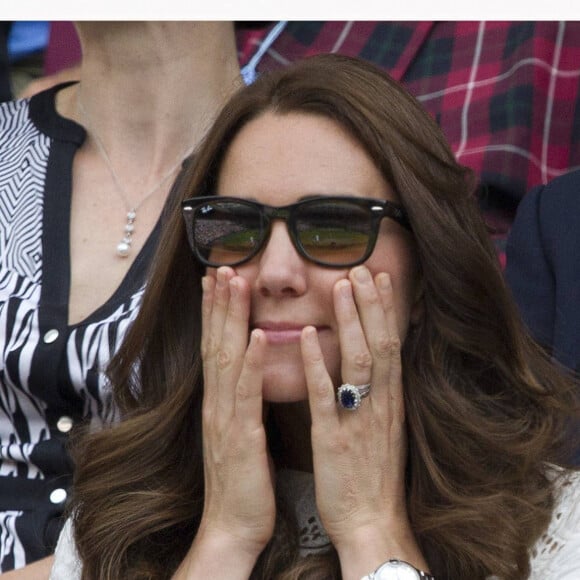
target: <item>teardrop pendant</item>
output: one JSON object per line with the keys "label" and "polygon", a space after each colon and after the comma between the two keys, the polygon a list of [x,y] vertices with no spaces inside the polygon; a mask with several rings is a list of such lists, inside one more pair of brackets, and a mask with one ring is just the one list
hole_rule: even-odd
{"label": "teardrop pendant", "polygon": [[130,248],[130,244],[123,240],[117,245],[116,252],[119,257],[126,258],[129,254]]}

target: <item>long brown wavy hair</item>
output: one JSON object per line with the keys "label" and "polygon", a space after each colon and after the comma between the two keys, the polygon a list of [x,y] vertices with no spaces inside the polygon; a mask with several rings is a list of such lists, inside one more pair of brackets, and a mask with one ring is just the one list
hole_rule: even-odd
{"label": "long brown wavy hair", "polygon": [[[524,579],[529,573],[529,550],[549,524],[554,502],[554,483],[547,473],[549,464],[565,465],[568,420],[578,409],[573,378],[555,367],[524,330],[508,291],[474,195],[475,183],[469,171],[457,163],[440,129],[415,99],[380,69],[360,60],[336,55],[319,55],[264,76],[238,92],[224,108],[173,195],[141,309],[109,370],[113,393],[124,420],[110,428],[79,438],[75,451],[76,475],[73,510],[76,543],[84,564],[83,580],[169,579],[189,549],[200,522],[204,501],[201,418],[203,384],[200,354],[200,312],[202,268],[196,263],[188,246],[178,202],[187,197],[214,193],[224,154],[244,124],[268,111],[281,115],[299,113],[325,116],[345,128],[362,146],[397,193],[411,220],[424,290],[424,316],[403,345],[404,389],[409,441],[407,484],[409,517],[432,573],[439,579],[482,579],[493,573],[505,580]],[[336,553],[298,559],[296,524],[280,504],[275,535],[256,564],[252,578],[341,578]]]}

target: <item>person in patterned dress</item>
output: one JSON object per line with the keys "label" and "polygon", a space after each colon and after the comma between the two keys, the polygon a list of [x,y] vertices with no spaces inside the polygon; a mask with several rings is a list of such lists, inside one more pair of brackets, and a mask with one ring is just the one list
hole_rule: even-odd
{"label": "person in patterned dress", "polygon": [[[59,85],[29,98],[0,104],[0,571],[6,572],[49,556],[54,548],[70,493],[72,467],[67,450],[69,435],[76,425],[87,423],[95,429],[115,418],[104,370],[138,310],[149,264],[172,183],[206,131],[225,98],[242,83],[232,22],[89,22],[77,24],[83,51],[80,82]],[[50,568],[50,560],[37,565]]]}

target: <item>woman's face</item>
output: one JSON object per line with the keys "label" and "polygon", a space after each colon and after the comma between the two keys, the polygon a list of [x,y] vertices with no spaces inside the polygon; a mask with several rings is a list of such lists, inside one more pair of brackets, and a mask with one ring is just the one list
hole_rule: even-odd
{"label": "woman's face", "polygon": [[[273,206],[288,205],[310,195],[346,195],[397,201],[395,194],[361,146],[336,123],[322,116],[295,113],[282,115],[269,112],[248,123],[234,139],[225,157],[218,181],[217,194],[249,199]],[[247,280],[251,288],[251,329],[258,327],[264,330],[268,339],[267,359],[264,377],[264,399],[273,402],[293,402],[308,399],[300,347],[300,332],[304,326],[312,325],[316,327],[329,374],[337,386],[342,382],[340,374],[341,362],[337,323],[333,303],[333,287],[337,281],[347,277],[349,269],[330,269],[308,262],[297,253],[289,237],[284,221],[274,220],[271,235],[262,252],[247,263],[235,268],[237,274]],[[411,234],[391,219],[385,218],[382,222],[375,250],[365,264],[373,276],[381,272],[389,272],[392,281],[399,333],[403,341],[411,322],[420,316],[419,284]]]}

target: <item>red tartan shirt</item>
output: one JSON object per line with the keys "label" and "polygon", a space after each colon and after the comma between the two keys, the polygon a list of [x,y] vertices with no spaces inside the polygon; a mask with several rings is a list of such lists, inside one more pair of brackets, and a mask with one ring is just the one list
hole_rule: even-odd
{"label": "red tartan shirt", "polygon": [[504,243],[519,200],[531,188],[580,166],[580,22],[541,21],[537,22],[478,22],[328,21],[320,22],[301,21],[271,23],[263,29],[238,31],[240,62],[258,73],[280,67],[305,56],[326,52],[335,52],[364,58],[380,66],[405,85],[435,118],[446,136],[459,162],[473,169],[478,177],[481,207],[488,222],[495,230],[494,239],[501,260],[504,265]]}

